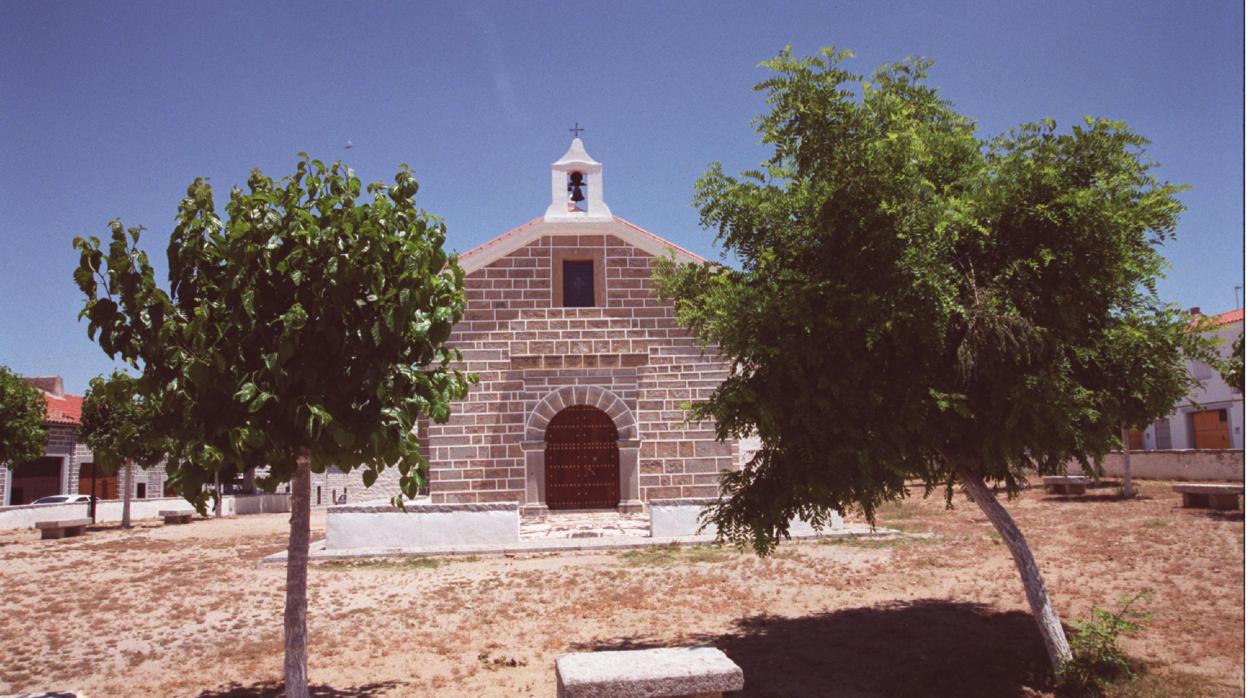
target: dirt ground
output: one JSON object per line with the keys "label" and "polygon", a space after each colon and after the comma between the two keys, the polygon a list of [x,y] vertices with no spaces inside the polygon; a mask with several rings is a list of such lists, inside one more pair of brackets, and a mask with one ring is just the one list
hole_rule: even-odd
{"label": "dirt ground", "polygon": [[[748,696],[1017,696],[1045,694],[1045,656],[1008,553],[978,509],[960,497],[948,512],[939,493],[926,500],[916,496],[883,512],[878,524],[931,536],[785,544],[771,559],[709,546],[628,552],[317,564],[310,573],[310,672],[317,696],[552,696],[555,656],[572,651],[703,644],[718,646],[744,668]],[[41,541],[35,531],[0,532],[0,693],[53,688],[76,688],[95,698],[117,696],[278,696],[282,659],[283,566],[259,565],[261,557],[284,548],[285,516],[261,515],[166,527],[147,523],[130,531],[101,526],[81,538]],[[1008,506],[1030,541],[1061,617],[1068,624],[1140,590],[1152,591],[1141,605],[1153,615],[1145,631],[1123,644],[1146,668],[1140,678],[1115,687],[1115,694],[1139,696],[1231,696],[1244,692],[1244,515],[1183,509],[1167,483],[1145,482],[1139,500],[1125,502],[1098,488],[1081,499],[1052,497],[1034,489]]]}

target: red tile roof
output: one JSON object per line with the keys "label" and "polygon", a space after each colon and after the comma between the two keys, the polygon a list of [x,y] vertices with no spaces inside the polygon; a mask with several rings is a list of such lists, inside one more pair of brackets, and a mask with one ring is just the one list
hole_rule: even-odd
{"label": "red tile roof", "polygon": [[47,410],[46,423],[77,426],[81,424],[81,416],[83,397],[66,394],[59,396],[43,392]]}
{"label": "red tile roof", "polygon": [[[1199,316],[1206,318],[1211,322],[1212,326],[1217,327],[1238,322],[1244,322],[1244,308],[1240,308],[1228,311],[1212,316]],[[1197,318],[1193,318],[1191,324],[1194,326],[1197,322]]]}
{"label": "red tile roof", "polygon": [[1244,309],[1243,307],[1222,313],[1213,317],[1213,323],[1217,326],[1229,324],[1236,322],[1242,322],[1244,319]]}

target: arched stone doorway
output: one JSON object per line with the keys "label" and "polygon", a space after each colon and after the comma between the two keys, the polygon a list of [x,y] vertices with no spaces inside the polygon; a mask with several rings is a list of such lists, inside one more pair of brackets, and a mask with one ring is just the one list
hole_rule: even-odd
{"label": "arched stone doorway", "polygon": [[617,455],[618,487],[615,491],[616,505],[621,512],[641,512],[643,507],[640,497],[639,478],[639,447],[637,423],[632,411],[620,397],[609,390],[598,386],[565,386],[551,392],[538,401],[529,414],[525,424],[525,435],[521,443],[525,458],[525,501],[521,511],[526,515],[541,515],[549,510],[548,505],[549,490],[547,482],[547,441],[551,434],[548,428],[566,409],[581,406],[609,419],[615,431],[615,451]]}
{"label": "arched stone doorway", "polygon": [[562,409],[547,425],[545,435],[544,463],[547,506],[551,509],[593,509],[616,508],[619,503],[619,464],[618,432],[612,420],[605,412],[587,405],[575,405]]}

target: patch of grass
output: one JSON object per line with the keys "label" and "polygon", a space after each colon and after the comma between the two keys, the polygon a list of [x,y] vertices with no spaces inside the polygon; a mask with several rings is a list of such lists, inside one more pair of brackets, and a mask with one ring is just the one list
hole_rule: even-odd
{"label": "patch of grass", "polygon": [[433,569],[438,567],[442,564],[442,560],[426,557],[412,557],[408,558],[384,559],[334,560],[321,563],[315,567],[337,570],[394,570],[398,571],[422,569]]}
{"label": "patch of grass", "polygon": [[842,536],[844,537],[824,538],[818,541],[820,545],[837,545],[876,550],[881,549],[889,549],[910,544],[923,545],[929,545],[937,542],[936,537],[920,536],[896,536],[880,537],[858,536]]}
{"label": "patch of grass", "polygon": [[626,551],[618,555],[619,561],[630,566],[651,566],[668,567],[685,564],[716,563],[727,561],[734,556],[721,545],[682,545],[670,544]]}
{"label": "patch of grass", "polygon": [[891,522],[892,521],[924,517],[925,513],[920,504],[904,501],[892,502],[881,505],[876,511],[876,515],[877,519],[883,519]]}
{"label": "patch of grass", "polygon": [[1164,528],[1169,526],[1171,522],[1164,519],[1148,519],[1141,524],[1142,528],[1155,529]]}

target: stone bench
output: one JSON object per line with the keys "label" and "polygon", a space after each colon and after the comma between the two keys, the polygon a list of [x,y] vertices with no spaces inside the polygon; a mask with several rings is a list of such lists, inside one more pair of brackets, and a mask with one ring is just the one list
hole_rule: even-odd
{"label": "stone bench", "polygon": [[1172,486],[1174,492],[1182,494],[1184,507],[1195,508],[1211,508],[1217,510],[1237,510],[1239,506],[1239,496],[1244,493],[1243,485],[1191,483],[1193,484],[1176,484]]}
{"label": "stone bench", "polygon": [[711,647],[680,647],[625,651],[612,651],[566,654],[556,658],[557,698],[621,698],[635,696],[716,698],[726,692],[744,689],[743,671],[719,649]]}
{"label": "stone bench", "polygon": [[162,510],[158,513],[164,520],[165,525],[174,524],[188,524],[194,515],[194,511],[178,510]]}
{"label": "stone bench", "polygon": [[1071,495],[1081,495],[1085,493],[1087,487],[1090,482],[1089,478],[1085,476],[1046,476],[1042,478],[1046,492],[1054,494]]}
{"label": "stone bench", "polygon": [[91,524],[92,520],[88,518],[78,519],[52,520],[36,522],[35,527],[40,530],[42,539],[58,539],[64,537],[73,537],[81,535],[85,532],[85,527]]}

